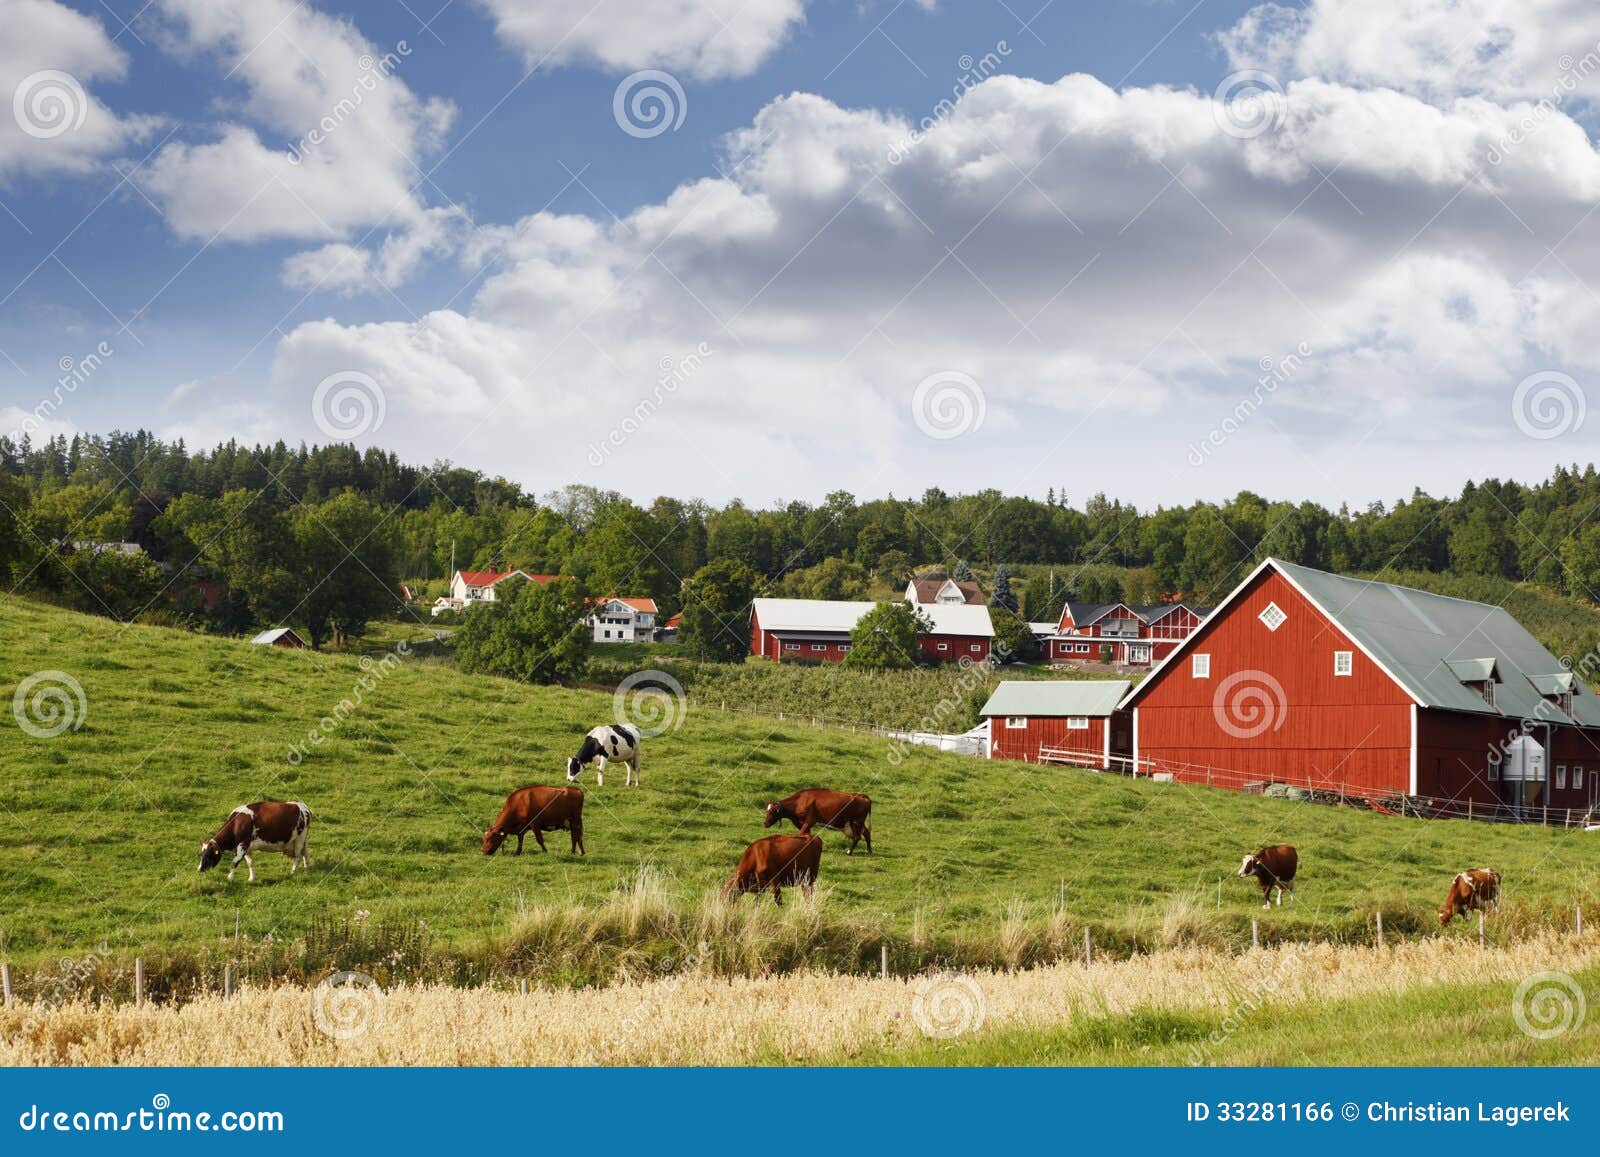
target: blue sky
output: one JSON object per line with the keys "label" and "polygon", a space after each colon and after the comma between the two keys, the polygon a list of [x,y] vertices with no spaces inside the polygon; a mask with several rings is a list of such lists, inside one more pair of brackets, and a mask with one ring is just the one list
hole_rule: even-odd
{"label": "blue sky", "polygon": [[[1114,4],[761,0],[416,0],[339,5],[275,0],[0,0],[0,85],[11,98],[0,128],[0,430],[105,432],[139,425],[196,442],[340,436],[500,472],[541,490],[570,481],[719,500],[994,487],[1019,493],[1108,491],[1149,506],[1239,490],[1357,504],[1493,474],[1532,477],[1593,454],[1585,388],[1598,358],[1587,339],[1600,306],[1600,164],[1590,136],[1600,17],[1571,0],[1254,5],[1213,0]],[[644,70],[670,78],[682,124],[657,134],[618,121],[614,99]],[[283,152],[321,122],[332,127],[287,168]],[[93,367],[67,392],[57,383],[66,360]]]}

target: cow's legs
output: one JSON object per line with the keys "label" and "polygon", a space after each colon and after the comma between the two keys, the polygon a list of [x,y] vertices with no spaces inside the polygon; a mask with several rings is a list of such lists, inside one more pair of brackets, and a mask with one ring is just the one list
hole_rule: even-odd
{"label": "cow's legs", "polygon": [[230,884],[234,879],[237,867],[244,857],[242,846],[236,851],[227,876],[227,880]]}
{"label": "cow's legs", "polygon": [[773,894],[776,905],[781,906],[781,886],[779,882],[775,880],[772,885]]}
{"label": "cow's legs", "polygon": [[804,899],[808,902],[812,901],[815,883],[815,878],[810,878],[802,881],[801,888]]}
{"label": "cow's legs", "polygon": [[548,851],[542,836],[542,832],[537,825],[531,830],[541,851],[547,853]]}
{"label": "cow's legs", "polygon": [[606,763],[606,758],[602,755],[596,757],[597,778],[596,782],[598,786],[603,786],[603,780]]}
{"label": "cow's legs", "polygon": [[857,844],[861,838],[861,830],[859,826],[853,823],[847,823],[844,830],[849,843],[846,852],[847,856],[852,855]]}
{"label": "cow's legs", "polygon": [[248,871],[247,883],[255,883],[255,878],[253,870],[253,862],[252,857],[248,854],[244,854],[244,862]]}
{"label": "cow's legs", "polygon": [[864,820],[862,824],[862,831],[865,841],[867,854],[871,855],[873,850],[872,847],[872,841],[870,827]]}
{"label": "cow's legs", "polygon": [[523,851],[524,833],[522,832],[518,832],[517,837],[517,846],[515,854],[517,855],[521,855]]}

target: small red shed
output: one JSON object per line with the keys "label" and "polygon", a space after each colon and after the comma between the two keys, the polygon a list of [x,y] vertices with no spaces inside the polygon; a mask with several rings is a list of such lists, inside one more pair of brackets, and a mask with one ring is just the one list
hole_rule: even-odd
{"label": "small red shed", "polygon": [[1128,680],[1055,680],[1009,680],[1000,682],[980,713],[989,723],[988,757],[1033,762],[1056,762],[1109,769],[1117,758],[1126,762],[1131,750],[1131,730],[1128,713],[1117,708],[1132,686]]}

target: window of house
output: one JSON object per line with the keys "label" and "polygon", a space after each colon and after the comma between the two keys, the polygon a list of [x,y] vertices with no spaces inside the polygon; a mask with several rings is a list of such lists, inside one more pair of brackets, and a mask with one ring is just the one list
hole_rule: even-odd
{"label": "window of house", "polygon": [[1068,730],[1087,730],[1089,727],[1089,721],[1087,717],[1068,717],[1067,722],[1067,726]]}
{"label": "window of house", "polygon": [[1494,692],[1494,681],[1491,679],[1485,681],[1483,685],[1483,697],[1487,703],[1492,705],[1495,701]]}
{"label": "window of house", "polygon": [[1582,766],[1574,766],[1572,769],[1572,785],[1574,789],[1582,789],[1584,781],[1584,770]]}
{"label": "window of house", "polygon": [[826,644],[812,644],[810,649],[814,652],[824,652],[828,649]]}
{"label": "window of house", "polygon": [[969,650],[974,653],[981,652],[983,648],[981,644],[971,644]]}
{"label": "window of house", "polygon": [[851,644],[841,644],[838,649],[842,652],[848,652],[851,648]]}
{"label": "window of house", "polygon": [[1208,653],[1197,653],[1192,656],[1191,665],[1191,673],[1193,678],[1209,678],[1210,672],[1210,657]]}
{"label": "window of house", "polygon": [[1502,760],[1499,751],[1490,751],[1488,758],[1488,777],[1491,782],[1497,782],[1500,778],[1501,764]]}
{"label": "window of house", "polygon": [[1090,645],[1085,643],[1078,644],[1074,644],[1073,649],[1075,653],[1086,654],[1090,652]]}
{"label": "window of house", "polygon": [[1028,721],[1026,717],[1018,716],[1008,716],[1005,721],[1006,729],[1026,729]]}
{"label": "window of house", "polygon": [[1558,789],[1566,789],[1567,769],[1565,765],[1558,765],[1556,769],[1555,786]]}
{"label": "window of house", "polygon": [[1272,631],[1276,631],[1287,618],[1286,613],[1274,603],[1269,602],[1259,615],[1260,621]]}
{"label": "window of house", "polygon": [[800,644],[796,643],[785,643],[785,650],[794,651],[800,650]]}
{"label": "window of house", "polygon": [[608,629],[603,631],[603,637],[606,639],[610,639],[612,636],[611,631]]}
{"label": "window of house", "polygon": [[937,650],[943,652],[948,650],[948,644],[942,642],[937,644]]}
{"label": "window of house", "polygon": [[1335,651],[1334,656],[1334,676],[1351,676],[1353,672],[1353,651]]}

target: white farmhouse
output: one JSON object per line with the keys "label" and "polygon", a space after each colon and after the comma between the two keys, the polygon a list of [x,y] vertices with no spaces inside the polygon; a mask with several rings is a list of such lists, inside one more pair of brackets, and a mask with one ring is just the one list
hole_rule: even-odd
{"label": "white farmhouse", "polygon": [[479,603],[493,603],[496,599],[496,588],[503,582],[514,577],[524,580],[546,583],[556,576],[550,575],[535,575],[518,569],[505,572],[456,570],[451,583],[451,595],[437,599],[431,613],[436,616],[447,611],[458,611]]}
{"label": "white farmhouse", "polygon": [[654,599],[612,596],[597,603],[591,618],[594,642],[599,644],[626,642],[652,642],[655,638],[657,607]]}

